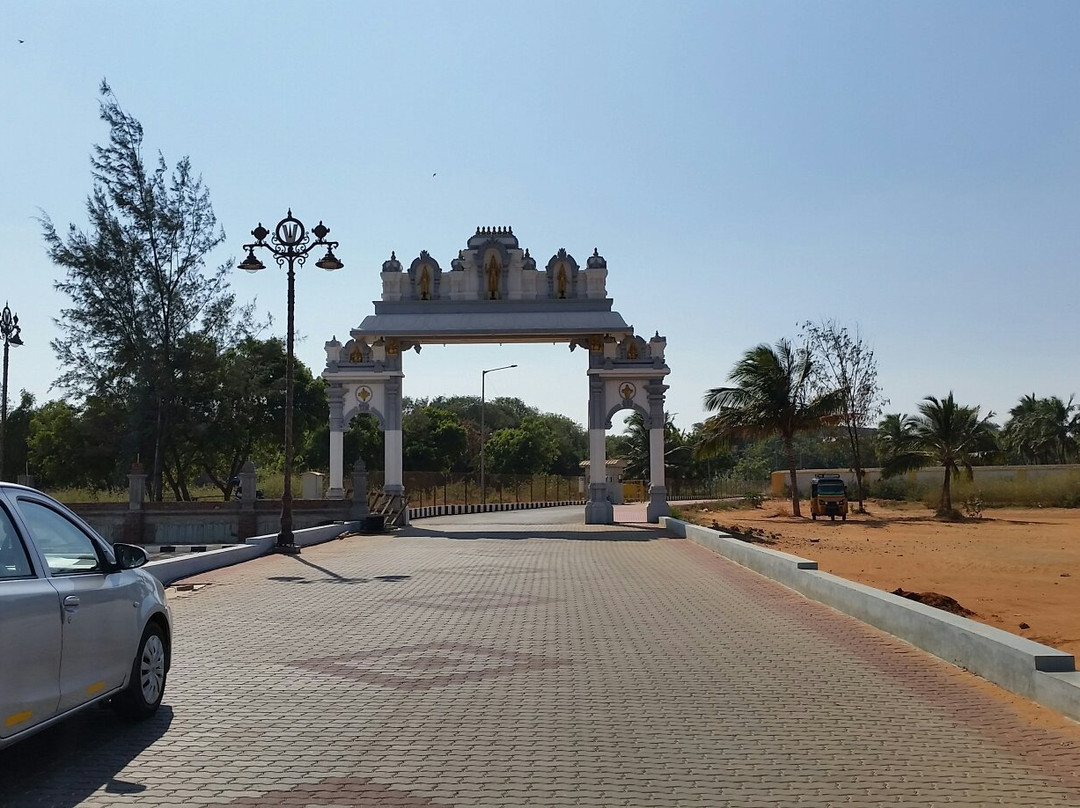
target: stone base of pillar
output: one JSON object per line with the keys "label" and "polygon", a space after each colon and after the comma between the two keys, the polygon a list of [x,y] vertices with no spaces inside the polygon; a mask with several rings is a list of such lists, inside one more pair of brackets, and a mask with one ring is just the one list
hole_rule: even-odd
{"label": "stone base of pillar", "polygon": [[662,486],[651,486],[649,493],[649,502],[647,506],[647,521],[650,523],[658,523],[661,516],[670,516],[671,511],[666,498],[666,487]]}
{"label": "stone base of pillar", "polygon": [[237,538],[242,542],[249,538],[254,537],[257,533],[257,517],[253,508],[244,508],[239,514],[238,519]]}
{"label": "stone base of pillar", "polygon": [[331,488],[326,491],[325,499],[330,500],[345,500],[345,492],[343,488]]}
{"label": "stone base of pillar", "polygon": [[122,541],[126,543],[141,544],[145,542],[145,515],[143,511],[129,511],[125,516],[122,531]]}
{"label": "stone base of pillar", "polygon": [[585,524],[614,524],[614,509],[612,504],[608,499],[608,489],[606,483],[591,483],[589,487],[589,499],[585,507]]}
{"label": "stone base of pillar", "polygon": [[400,527],[405,527],[409,525],[409,519],[407,503],[404,486],[399,484],[387,484],[383,486],[383,491],[385,495],[393,500],[397,505],[398,501],[403,506],[400,515],[393,523]]}

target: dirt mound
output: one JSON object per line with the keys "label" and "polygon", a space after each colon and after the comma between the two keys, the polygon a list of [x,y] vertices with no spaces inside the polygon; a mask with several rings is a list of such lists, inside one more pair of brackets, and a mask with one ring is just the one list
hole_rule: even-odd
{"label": "dirt mound", "polygon": [[964,607],[953,598],[949,596],[933,592],[926,592],[922,593],[910,591],[906,591],[901,588],[893,589],[892,594],[916,601],[957,615],[967,617],[974,616],[976,613]]}
{"label": "dirt mound", "polygon": [[754,527],[743,527],[737,524],[729,526],[721,525],[714,519],[709,526],[711,529],[726,533],[739,540],[750,543],[773,544],[780,538],[778,534]]}

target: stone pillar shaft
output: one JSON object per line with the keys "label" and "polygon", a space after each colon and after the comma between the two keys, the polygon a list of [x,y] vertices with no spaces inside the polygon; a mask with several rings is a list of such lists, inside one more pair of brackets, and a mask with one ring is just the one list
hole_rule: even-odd
{"label": "stone pillar shaft", "polygon": [[340,429],[331,429],[330,434],[329,459],[329,489],[327,493],[327,499],[344,499],[343,476],[343,444],[344,432]]}
{"label": "stone pillar shaft", "polygon": [[589,434],[590,458],[590,484],[606,483],[606,431],[602,429],[590,429]]}
{"label": "stone pillar shaft", "polygon": [[649,433],[650,453],[650,486],[665,486],[664,439],[664,428],[651,428]]}
{"label": "stone pillar shaft", "polygon": [[398,429],[386,429],[385,434],[385,450],[384,454],[385,462],[384,489],[388,491],[393,490],[404,491],[403,484],[402,431]]}

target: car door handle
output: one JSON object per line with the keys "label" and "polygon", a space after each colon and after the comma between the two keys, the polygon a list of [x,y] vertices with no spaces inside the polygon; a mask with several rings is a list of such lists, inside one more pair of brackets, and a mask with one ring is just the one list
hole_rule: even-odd
{"label": "car door handle", "polygon": [[78,597],[74,596],[66,596],[63,602],[63,607],[66,612],[71,613],[75,612],[80,607],[80,601]]}

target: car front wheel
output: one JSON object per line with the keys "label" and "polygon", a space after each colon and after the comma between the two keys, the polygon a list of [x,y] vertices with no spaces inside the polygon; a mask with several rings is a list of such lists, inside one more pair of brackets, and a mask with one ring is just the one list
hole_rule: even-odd
{"label": "car front wheel", "polygon": [[134,660],[128,686],[112,701],[118,712],[127,717],[136,719],[150,717],[158,708],[162,699],[166,681],[166,651],[164,634],[160,626],[152,622],[145,629]]}

